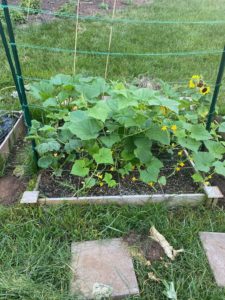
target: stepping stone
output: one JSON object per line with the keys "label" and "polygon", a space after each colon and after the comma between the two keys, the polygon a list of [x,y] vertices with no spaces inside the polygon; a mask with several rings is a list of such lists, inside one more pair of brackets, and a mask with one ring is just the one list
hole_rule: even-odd
{"label": "stepping stone", "polygon": [[71,247],[72,255],[72,261],[71,266],[74,272],[74,276],[71,285],[71,293],[75,295],[81,295],[83,299],[93,299],[93,288],[95,289],[100,287],[100,289],[108,286],[108,290],[111,290],[111,299],[122,299],[128,296],[139,294],[139,289],[133,266],[132,259],[126,244],[122,239],[109,239],[111,240],[89,241],[77,243],[73,242]]}
{"label": "stepping stone", "polygon": [[217,285],[221,287],[225,287],[225,233],[200,232],[200,238],[207,256],[209,263],[214,275]]}

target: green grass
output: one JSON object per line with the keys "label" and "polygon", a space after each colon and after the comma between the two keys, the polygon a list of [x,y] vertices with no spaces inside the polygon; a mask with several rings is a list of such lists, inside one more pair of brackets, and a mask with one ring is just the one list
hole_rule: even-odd
{"label": "green grass", "polygon": [[[114,24],[111,51],[116,52],[144,53],[149,52],[159,53],[164,52],[178,52],[182,51],[222,49],[224,45],[224,38],[225,24],[214,25],[160,24],[143,25],[137,24],[120,24]],[[194,74],[202,74],[207,81],[214,85],[220,59],[220,55],[201,55],[203,56],[143,57],[110,57],[108,78],[129,80],[140,74],[147,73],[152,77],[161,79],[170,82],[178,82],[187,81]],[[190,20],[194,21],[213,20],[224,20],[224,0],[213,2],[209,0],[193,0],[189,1],[183,0],[179,1],[175,0],[168,1],[160,0],[152,4],[140,7],[129,6],[127,10],[117,12],[116,17],[143,20]],[[75,23],[69,19],[61,19],[52,23],[41,25],[33,25],[23,29],[17,27],[16,34],[17,42],[45,46],[74,49]],[[24,77],[48,78],[57,73],[73,73],[73,53],[59,53],[43,50],[36,50],[19,48]],[[99,51],[107,51],[110,30],[109,24],[98,22],[80,21],[78,36],[78,50]],[[77,72],[104,76],[106,57],[94,55],[79,55],[77,61]],[[11,79],[6,62],[1,71],[0,87],[12,85]],[[224,91],[220,97],[220,103],[224,105]],[[221,113],[225,110],[225,106],[220,106]]]}
{"label": "green grass", "polygon": [[[139,207],[117,206],[82,206],[63,205],[65,206],[27,208],[19,206],[8,208],[0,208],[0,244],[1,248],[0,261],[0,299],[6,299],[39,300],[43,299],[54,300],[58,299],[63,300],[74,299],[69,294],[69,285],[71,277],[70,262],[70,246],[72,241],[79,241],[119,237],[132,230],[141,233],[148,234],[150,227],[154,224],[159,231],[164,234],[174,247],[178,249],[182,247],[186,250],[172,263],[167,260],[155,262],[148,268],[136,259],[134,263],[141,293],[141,297],[134,297],[129,299],[138,299],[167,300],[163,294],[164,286],[160,283],[153,282],[147,277],[148,272],[153,272],[161,279],[174,282],[179,299],[186,300],[220,300],[225,299],[225,290],[217,287],[210,270],[198,236],[199,231],[225,231],[224,212],[220,210],[208,210],[202,207],[194,210],[190,209],[168,210],[162,206],[156,206],[148,205]],[[164,262],[169,263],[166,267]]]}

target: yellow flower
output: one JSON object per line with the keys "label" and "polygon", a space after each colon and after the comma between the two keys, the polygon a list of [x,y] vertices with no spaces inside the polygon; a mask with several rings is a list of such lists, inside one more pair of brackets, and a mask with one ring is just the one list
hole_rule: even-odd
{"label": "yellow flower", "polygon": [[171,128],[172,131],[176,131],[177,130],[177,126],[176,125],[172,125]]}
{"label": "yellow flower", "polygon": [[153,182],[149,182],[148,184],[151,188],[152,186],[153,188],[154,184]]}
{"label": "yellow flower", "polygon": [[166,127],[165,125],[161,127],[161,129],[162,131],[166,131],[167,129],[167,125]]}
{"label": "yellow flower", "polygon": [[54,153],[54,157],[57,157],[59,155],[56,153]]}
{"label": "yellow flower", "polygon": [[105,184],[102,182],[99,183],[100,187],[101,187]]}
{"label": "yellow flower", "polygon": [[182,162],[178,164],[180,165],[178,166],[184,167],[186,165]]}
{"label": "yellow flower", "polygon": [[99,173],[96,175],[99,179],[102,179],[103,177],[103,175]]}
{"label": "yellow flower", "polygon": [[196,85],[193,80],[190,80],[189,83],[189,88],[195,88],[196,86]]}
{"label": "yellow flower", "polygon": [[110,171],[115,171],[115,169],[116,168],[112,167],[111,166]]}
{"label": "yellow flower", "polygon": [[193,75],[192,78],[192,79],[199,80],[201,79],[201,76],[197,75]]}
{"label": "yellow flower", "polygon": [[204,184],[208,186],[210,183],[209,181],[205,181],[205,183]]}
{"label": "yellow flower", "polygon": [[76,111],[78,108],[79,107],[75,106],[72,108],[72,111]]}
{"label": "yellow flower", "polygon": [[176,167],[176,171],[178,172],[182,169],[180,167]]}
{"label": "yellow flower", "polygon": [[183,150],[182,150],[178,152],[178,156],[182,156],[183,152]]}
{"label": "yellow flower", "polygon": [[208,179],[212,179],[212,175],[210,175],[209,174]]}
{"label": "yellow flower", "polygon": [[200,92],[202,95],[206,95],[206,94],[210,93],[210,87],[208,86],[204,86],[200,88]]}
{"label": "yellow flower", "polygon": [[137,178],[133,176],[131,180],[132,180],[132,182],[138,181],[137,180]]}
{"label": "yellow flower", "polygon": [[131,168],[132,172],[135,168],[135,166],[132,166]]}

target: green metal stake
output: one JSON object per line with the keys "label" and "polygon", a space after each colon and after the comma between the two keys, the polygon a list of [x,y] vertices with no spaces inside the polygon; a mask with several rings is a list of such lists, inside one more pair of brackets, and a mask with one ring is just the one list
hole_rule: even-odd
{"label": "green metal stake", "polygon": [[[28,129],[28,132],[31,127],[31,118],[28,104],[26,94],[24,83],[22,76],[21,66],[20,65],[19,58],[16,45],[15,40],[12,24],[9,11],[8,6],[7,0],[2,0],[3,9],[8,32],[14,60],[15,66],[14,71],[15,69],[17,85],[19,87],[22,105],[22,110],[23,108],[25,122]],[[37,163],[38,157],[37,151],[35,150],[36,146],[36,144],[34,140],[32,140],[32,147],[34,155],[35,162]]]}
{"label": "green metal stake", "polygon": [[16,88],[20,102],[23,112],[24,110],[23,100],[22,96],[18,82],[15,69],[14,66],[11,56],[10,50],[8,46],[7,40],[5,34],[3,26],[0,19],[0,34],[2,41],[3,45],[6,55],[10,68],[13,78]]}
{"label": "green metal stake", "polygon": [[211,126],[212,121],[215,111],[215,109],[219,93],[222,80],[225,67],[225,45],[224,47],[218,73],[215,87],[214,91],[210,108],[207,121],[206,128],[209,132],[211,128]]}
{"label": "green metal stake", "polygon": [[23,99],[24,109],[24,113],[25,121],[29,129],[31,126],[31,119],[28,104],[27,106],[27,101],[25,89],[23,80],[22,75],[22,73],[20,65],[19,58],[15,41],[15,39],[13,31],[12,24],[9,11],[8,6],[7,0],[2,0],[3,9],[8,32],[11,46],[14,59],[17,76],[17,78],[20,89]]}

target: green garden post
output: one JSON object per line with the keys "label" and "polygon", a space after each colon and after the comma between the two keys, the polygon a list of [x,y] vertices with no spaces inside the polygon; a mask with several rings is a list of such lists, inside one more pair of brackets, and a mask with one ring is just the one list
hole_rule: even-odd
{"label": "green garden post", "polygon": [[[15,75],[16,83],[16,87],[18,87],[20,92],[19,94],[22,105],[22,109],[24,113],[25,124],[26,124],[28,130],[28,132],[31,127],[31,118],[28,104],[26,94],[24,83],[22,76],[22,73],[19,58],[14,35],[12,24],[9,11],[8,6],[7,0],[2,0],[2,4],[6,23],[8,33],[11,47],[15,65],[15,67],[13,66],[14,73],[12,72],[13,78]],[[36,148],[36,144],[34,140],[32,140],[32,147],[34,154],[34,158],[37,163],[38,157],[38,155],[35,149]]]}
{"label": "green garden post", "polygon": [[23,80],[22,75],[21,67],[20,65],[19,58],[15,41],[15,39],[13,31],[12,24],[9,11],[8,6],[7,0],[2,0],[3,9],[9,37],[10,43],[12,49],[12,53],[14,58],[16,73],[17,79],[21,93],[23,99],[24,111],[25,122],[26,122],[28,128],[32,127],[31,126],[31,119],[28,104],[27,106],[27,101],[25,89]]}
{"label": "green garden post", "polygon": [[215,112],[215,109],[218,97],[221,84],[225,67],[225,45],[223,51],[220,64],[218,73],[215,87],[214,91],[210,108],[207,121],[206,128],[209,132],[211,128],[212,119]]}
{"label": "green garden post", "polygon": [[17,78],[15,69],[11,56],[10,49],[9,49],[6,37],[3,26],[1,20],[0,21],[0,34],[2,41],[3,45],[6,55],[10,68],[12,75],[16,88],[20,102],[22,109],[24,112],[23,100],[21,92],[19,86]]}

